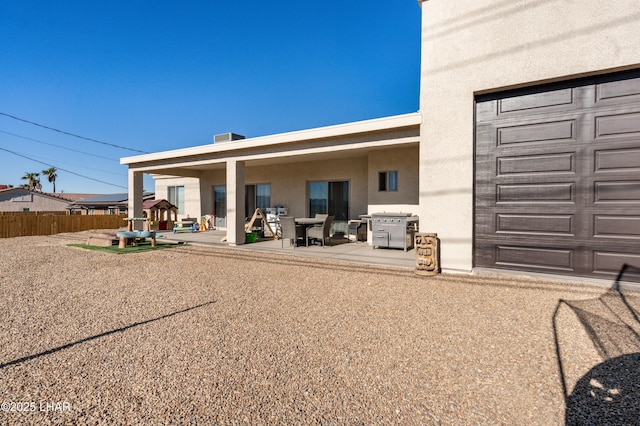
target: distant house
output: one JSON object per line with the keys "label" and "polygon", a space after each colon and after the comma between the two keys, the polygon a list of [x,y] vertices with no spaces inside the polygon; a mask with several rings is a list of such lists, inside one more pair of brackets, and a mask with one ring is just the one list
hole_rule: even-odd
{"label": "distant house", "polygon": [[73,194],[66,194],[62,193],[58,194],[45,193],[20,187],[10,188],[0,189],[0,211],[7,212],[25,212],[48,211],[66,211],[68,206],[73,201],[69,196]]}
{"label": "distant house", "polygon": [[[78,200],[68,206],[69,210],[75,213],[91,215],[120,214],[127,214],[128,208],[128,193],[117,193],[115,194],[107,194]],[[154,199],[155,195],[153,192],[145,192],[143,195],[143,201]]]}

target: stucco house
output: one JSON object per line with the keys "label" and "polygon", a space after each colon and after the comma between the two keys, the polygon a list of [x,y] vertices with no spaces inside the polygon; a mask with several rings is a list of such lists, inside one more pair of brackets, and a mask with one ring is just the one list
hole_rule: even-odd
{"label": "stucco house", "polygon": [[268,193],[270,205],[285,205],[293,216],[309,216],[322,203],[345,218],[380,211],[406,211],[420,216],[420,232],[437,232],[441,242],[441,266],[444,271],[468,272],[484,268],[613,279],[624,263],[640,266],[640,5],[637,0],[583,1],[421,0],[422,38],[420,110],[416,113],[249,139],[231,139],[209,145],[124,158],[120,161],[129,167],[130,210],[141,212],[142,174],[155,175],[157,196],[179,206],[181,214],[195,216],[214,213],[224,218],[230,244],[242,244],[246,205],[259,201],[247,194]]}
{"label": "stucco house", "polygon": [[79,197],[84,197],[90,194],[60,193],[46,193],[21,187],[10,188],[0,189],[0,211],[5,212],[41,212],[68,211],[69,204]]}
{"label": "stucco house", "polygon": [[[89,197],[85,197],[76,201],[68,206],[69,210],[77,214],[92,215],[123,214],[127,214],[128,210],[128,193],[115,193],[113,194],[103,194]],[[141,196],[143,201],[154,200],[154,192],[144,192]]]}

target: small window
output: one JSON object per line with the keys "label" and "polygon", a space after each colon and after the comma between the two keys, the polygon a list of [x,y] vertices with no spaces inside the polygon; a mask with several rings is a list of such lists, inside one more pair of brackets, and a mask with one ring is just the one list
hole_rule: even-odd
{"label": "small window", "polygon": [[386,171],[379,173],[379,191],[398,191],[398,171]]}
{"label": "small window", "polygon": [[31,210],[28,208],[22,208],[22,212],[28,212]]}

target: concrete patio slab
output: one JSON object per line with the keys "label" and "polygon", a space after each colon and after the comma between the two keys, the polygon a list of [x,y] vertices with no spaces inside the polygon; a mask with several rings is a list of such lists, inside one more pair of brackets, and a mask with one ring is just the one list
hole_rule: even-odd
{"label": "concrete patio slab", "polygon": [[[253,243],[236,246],[235,249],[267,253],[292,255],[296,256],[349,261],[370,264],[391,266],[410,269],[415,269],[415,249],[406,251],[399,249],[374,248],[366,242],[351,242],[347,243],[345,239],[335,239],[332,245],[327,245],[324,249],[319,245],[302,246],[294,248],[286,241],[267,239],[263,239]],[[225,230],[210,230],[192,233],[184,232],[174,234],[170,232],[164,233],[159,238],[169,241],[183,242],[198,245],[231,247],[227,243],[221,240],[227,235]]]}

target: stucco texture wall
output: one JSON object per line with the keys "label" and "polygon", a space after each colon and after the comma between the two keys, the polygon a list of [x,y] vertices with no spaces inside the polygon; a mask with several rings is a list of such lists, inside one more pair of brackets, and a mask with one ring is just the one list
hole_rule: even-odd
{"label": "stucco texture wall", "polygon": [[[369,154],[368,171],[368,213],[373,213],[381,211],[401,211],[417,213],[417,206],[419,202],[419,146],[391,150],[373,151]],[[379,173],[385,171],[398,171],[398,191],[379,191]]]}
{"label": "stucco texture wall", "polygon": [[177,178],[179,177],[165,178],[156,175],[155,180],[155,199],[164,199],[168,200],[168,186],[184,186],[185,201],[184,204],[184,212],[178,215],[179,219],[189,216],[198,218],[207,213],[201,204],[200,191],[200,179],[196,178]]}
{"label": "stucco texture wall", "polygon": [[429,223],[429,232],[437,232],[441,240],[441,263],[444,270],[471,271],[473,264],[474,111],[474,96],[478,94],[636,67],[640,65],[640,3],[636,0],[615,0],[604,2],[593,0],[459,0],[454,3],[441,0],[430,0],[422,3],[422,57],[420,110],[423,115],[420,150],[420,208],[421,224]]}
{"label": "stucco texture wall", "polygon": [[16,189],[10,191],[0,192],[0,211],[13,212],[22,212],[25,208],[29,211],[65,211],[70,202],[65,200],[58,200],[37,194],[33,194],[26,190],[20,189]]}
{"label": "stucco texture wall", "polygon": [[[328,161],[308,161],[284,163],[280,165],[262,166],[255,167],[248,165],[245,171],[245,184],[264,184],[269,183],[271,187],[271,202],[272,206],[280,205],[289,208],[289,215],[304,217],[307,213],[307,182],[312,181],[336,181],[345,180],[350,182],[350,213],[366,211],[367,183],[366,177],[367,163],[366,157],[355,157]],[[212,172],[203,179],[203,185],[210,188],[214,185],[225,185],[225,178],[223,173]]]}
{"label": "stucco texture wall", "polygon": [[[290,215],[301,217],[308,215],[308,198],[307,191],[308,181],[348,181],[350,186],[350,198],[349,202],[350,218],[356,218],[362,214],[371,213],[372,204],[375,210],[398,211],[415,211],[418,203],[418,144],[409,148],[375,150],[363,155],[330,160],[294,161],[271,165],[253,166],[248,162],[245,171],[245,184],[271,184],[271,205],[288,207]],[[168,198],[167,186],[185,185],[185,213],[194,216],[198,214],[211,214],[213,210],[213,185],[226,185],[226,170],[221,168],[205,172],[198,178],[171,178],[156,176],[156,198]],[[399,191],[380,193],[378,189],[378,171],[397,170],[399,174]]]}

